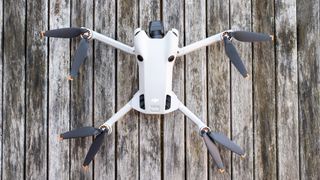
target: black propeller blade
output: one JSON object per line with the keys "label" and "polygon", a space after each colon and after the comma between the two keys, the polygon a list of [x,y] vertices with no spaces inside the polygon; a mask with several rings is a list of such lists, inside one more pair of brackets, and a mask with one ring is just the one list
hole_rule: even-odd
{"label": "black propeller blade", "polygon": [[100,148],[104,139],[106,131],[104,130],[97,136],[96,137],[94,141],[90,147],[90,148],[85,158],[83,165],[84,168],[86,168],[90,163],[93,159],[96,154]]}
{"label": "black propeller blade", "polygon": [[245,154],[244,150],[240,149],[242,148],[240,147],[228,138],[227,136],[223,135],[224,134],[210,132],[209,134],[208,132],[209,137],[216,142],[217,142],[225,147],[231,151],[239,155],[244,156]]}
{"label": "black propeller blade", "polygon": [[268,35],[269,34],[259,33],[243,31],[232,31],[234,32],[230,32],[231,37],[233,37],[239,41],[246,42],[253,42],[264,41],[268,41],[272,40],[272,36]]}
{"label": "black propeller blade", "polygon": [[220,155],[219,151],[216,145],[212,141],[209,137],[207,133],[203,133],[203,135],[202,135],[209,152],[213,159],[219,169],[220,172],[224,172],[224,166],[221,158]]}
{"label": "black propeller blade", "polygon": [[73,38],[85,33],[89,31],[89,30],[82,28],[70,27],[72,28],[65,28],[50,30],[43,33],[43,36],[50,37],[67,38]]}
{"label": "black propeller blade", "polygon": [[67,139],[83,137],[92,136],[100,134],[102,131],[102,130],[92,127],[83,127],[81,128],[75,129],[64,133],[60,135],[60,138],[63,139]]}
{"label": "black propeller blade", "polygon": [[83,38],[80,42],[78,49],[76,50],[72,65],[71,70],[71,77],[76,77],[78,74],[79,69],[81,65],[85,60],[88,54],[89,45],[89,41],[88,40]]}
{"label": "black propeller blade", "polygon": [[231,61],[232,63],[241,74],[245,78],[249,76],[247,71],[236,49],[227,36],[225,36],[223,37],[225,49],[227,55]]}

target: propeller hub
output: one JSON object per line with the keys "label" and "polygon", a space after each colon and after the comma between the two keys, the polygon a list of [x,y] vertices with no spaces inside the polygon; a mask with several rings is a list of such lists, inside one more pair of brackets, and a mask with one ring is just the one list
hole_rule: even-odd
{"label": "propeller hub", "polygon": [[208,127],[204,127],[202,128],[201,128],[199,133],[201,134],[199,135],[203,137],[203,134],[206,133],[210,132],[212,130]]}
{"label": "propeller hub", "polygon": [[82,34],[80,34],[81,38],[87,39],[88,40],[92,39],[92,31],[88,29],[87,30],[87,31]]}
{"label": "propeller hub", "polygon": [[110,125],[106,124],[104,124],[100,126],[99,129],[103,131],[107,131],[106,132],[108,135],[112,133],[112,129]]}

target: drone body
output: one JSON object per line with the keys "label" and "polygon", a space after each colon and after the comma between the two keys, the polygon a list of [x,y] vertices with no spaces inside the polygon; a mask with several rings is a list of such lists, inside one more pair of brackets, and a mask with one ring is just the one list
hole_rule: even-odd
{"label": "drone body", "polygon": [[202,47],[207,46],[216,42],[223,41],[227,55],[233,64],[244,77],[248,76],[246,69],[234,46],[231,43],[232,38],[245,42],[262,41],[269,41],[273,37],[266,34],[228,30],[209,37],[181,48],[178,47],[179,37],[178,29],[169,30],[165,35],[163,26],[161,21],[152,21],[149,25],[149,37],[146,32],[139,28],[134,31],[134,46],[131,47],[87,28],[65,28],[41,32],[41,36],[65,38],[72,38],[80,35],[82,39],[76,52],[71,69],[70,81],[77,76],[80,65],[85,61],[87,54],[89,40],[95,39],[135,56],[139,67],[139,89],[128,103],[98,128],[90,127],[79,128],[59,135],[61,139],[66,139],[90,136],[96,136],[96,137],[90,148],[82,166],[87,167],[94,157],[101,145],[106,134],[111,134],[113,124],[123,117],[128,112],[133,109],[145,114],[164,114],[179,110],[197,125],[205,143],[220,172],[224,172],[224,166],[219,153],[216,143],[223,145],[226,148],[239,155],[244,156],[244,151],[236,144],[223,134],[212,132],[209,127],[194,114],[180,101],[172,90],[172,72],[176,57],[183,56]]}

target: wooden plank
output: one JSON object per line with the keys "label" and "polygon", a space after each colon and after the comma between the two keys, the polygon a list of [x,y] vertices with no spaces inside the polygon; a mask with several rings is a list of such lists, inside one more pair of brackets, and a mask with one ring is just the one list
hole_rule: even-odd
{"label": "wooden plank", "polygon": [[[236,177],[238,179],[252,179],[254,175],[253,162],[253,129],[252,125],[253,121],[252,102],[252,60],[251,43],[243,43],[234,41],[233,43],[236,47],[241,58],[242,58],[250,76],[250,77],[245,80],[232,64],[231,71],[231,100],[232,110],[231,114],[232,120],[231,124],[232,128],[232,136],[233,140],[239,144],[245,151],[247,156],[244,160],[241,160],[239,156],[235,155],[232,156],[233,165],[232,170],[232,177]],[[230,0],[230,6],[231,28],[235,30],[250,30],[251,22],[251,5],[250,1],[242,0]]]}
{"label": "wooden plank", "polygon": [[[206,49],[203,48],[186,56],[186,85],[185,83],[186,90],[185,94],[186,102],[186,106],[203,121],[206,122],[207,110],[207,106],[206,99],[207,101],[206,86]],[[187,119],[186,126],[186,179],[207,179],[207,150],[199,132],[198,128],[191,120]],[[194,42],[206,38],[206,33],[205,25],[206,23],[205,15],[206,5],[205,0],[198,1],[196,0],[187,0],[185,6],[185,38],[186,44],[190,44]]]}
{"label": "wooden plank", "polygon": [[[115,49],[102,43],[95,41],[94,60],[94,123],[96,127],[100,126],[103,123],[115,113],[116,86],[115,82],[116,68],[116,58]],[[109,135],[107,137],[95,159],[96,159],[94,166],[94,179],[106,179],[106,177],[111,180],[116,178],[116,172],[115,136],[116,130],[113,126],[114,131]],[[106,1],[104,0],[95,0],[95,30],[111,38],[115,38],[116,18],[116,4],[115,0]]]}
{"label": "wooden plank", "polygon": [[[255,171],[255,179],[276,179],[277,177],[276,130],[275,88],[275,63],[274,46],[273,42],[263,42],[261,43],[254,43],[253,50],[253,85],[254,121],[254,151],[255,157],[254,161]],[[264,1],[254,0],[253,2],[252,17],[253,31],[258,32],[262,32],[270,34],[274,34],[274,1]]]}
{"label": "wooden plank", "polygon": [[[161,115],[150,115],[140,114],[140,125],[139,130],[140,134],[139,141],[140,147],[139,151],[140,157],[140,179],[145,180],[149,179],[160,180],[161,176],[161,134],[160,136],[161,128],[160,124],[161,120]],[[139,1],[139,14],[140,27],[148,32],[149,22],[155,20],[160,20],[160,0],[146,0],[144,1]]]}
{"label": "wooden plank", "polygon": [[26,66],[26,142],[26,157],[25,161],[26,167],[26,177],[29,179],[47,179],[47,145],[48,141],[47,128],[48,118],[47,120],[48,86],[48,75],[47,77],[48,69],[48,61],[47,56],[48,54],[47,39],[40,39],[39,31],[46,30],[48,26],[48,5],[47,1],[29,1],[27,3],[27,35]]}
{"label": "wooden plank", "polygon": [[276,50],[276,55],[277,65],[276,69],[277,73],[276,75],[277,79],[276,89],[277,101],[277,129],[278,163],[278,179],[296,179],[299,175],[299,167],[298,120],[298,99],[297,54],[296,25],[296,0],[275,0],[276,32],[276,37],[277,41]]}
{"label": "wooden plank", "polygon": [[24,0],[19,1],[4,1],[4,12],[3,10],[4,18],[4,39],[3,43],[4,47],[3,54],[4,52],[3,67],[4,74],[3,79],[3,128],[3,150],[2,179],[24,179],[25,137],[25,62],[25,29],[26,11],[25,9],[26,1]]}
{"label": "wooden plank", "polygon": [[[74,129],[87,126],[92,126],[93,100],[93,71],[92,73],[93,66],[92,49],[93,47],[90,41],[90,47],[88,51],[88,56],[82,66],[80,67],[79,74],[71,83],[71,108],[70,106],[71,114],[71,119],[70,128]],[[69,140],[71,141],[70,154],[71,167],[70,174],[73,179],[92,179],[92,172],[90,167],[88,172],[83,173],[82,166],[85,157],[87,153],[92,142],[92,137],[86,138],[80,138]],[[71,10],[71,27],[86,27],[92,29],[93,27],[93,1],[80,0],[73,0]],[[72,39],[71,53],[72,57],[71,62],[74,63],[74,56],[75,52],[79,45],[81,38],[77,37]]]}
{"label": "wooden plank", "polygon": [[[139,120],[139,113],[133,110],[118,122],[116,126],[117,132],[117,148],[116,152],[117,164],[117,179],[139,179],[139,128],[138,124]],[[137,65],[135,57],[118,50],[117,59],[117,109],[119,109],[125,105],[133,96],[138,90],[138,82]],[[117,1],[117,38],[118,40],[131,46],[133,45],[134,29],[138,27],[138,0],[125,0],[123,1]]]}
{"label": "wooden plank", "polygon": [[[213,132],[218,132],[222,133],[231,138],[230,125],[230,61],[225,54],[224,45],[221,41],[221,43],[217,43],[211,46],[209,46],[207,54],[208,58],[207,62],[208,66],[208,70],[207,74],[208,78],[208,124]],[[229,29],[229,3],[227,3],[223,0],[217,1],[207,1],[207,37]],[[226,173],[222,174],[218,172],[213,160],[210,156],[209,158],[209,179],[231,179],[230,172],[231,174],[231,155],[230,151],[226,149],[221,146],[218,146],[220,150],[221,156],[225,166]]]}
{"label": "wooden plank", "polygon": [[[57,138],[59,134],[70,130],[69,124],[70,120],[70,89],[69,82],[67,79],[69,72],[70,62],[69,39],[50,38],[49,41],[49,109],[49,123],[48,127],[49,131],[49,142],[48,159],[49,166],[48,173],[49,179],[69,179],[70,165],[69,167],[70,159],[69,150],[70,140],[59,142]],[[70,26],[70,2],[58,0],[59,1],[50,1],[49,8],[50,6],[50,17],[49,21],[50,23],[49,28],[52,29],[61,28]]]}
{"label": "wooden plank", "polygon": [[319,151],[320,143],[319,139],[320,135],[320,93],[319,75],[320,75],[319,65],[320,61],[320,44],[318,39],[320,36],[320,2],[315,0],[306,2],[300,1],[296,1],[297,5],[298,54],[299,96],[299,110],[300,152],[300,175],[301,179],[320,179],[320,174],[319,170],[320,162]]}
{"label": "wooden plank", "polygon": [[[164,114],[163,125],[163,179],[167,180],[176,179],[185,179],[185,137],[185,119],[183,113],[176,111],[165,115]],[[182,0],[175,1],[169,0],[165,0],[162,7],[163,21],[165,29],[168,30],[174,28],[178,30],[180,34],[179,37],[179,45],[181,48],[184,44],[184,1]],[[180,57],[175,60],[175,64],[173,70],[173,90],[180,100],[184,103],[184,64],[185,62],[184,57]]]}
{"label": "wooden plank", "polygon": [[[4,69],[3,62],[3,1],[0,1],[0,10],[1,8],[0,15],[0,61],[1,59],[0,66],[0,87],[1,85],[0,92],[0,119],[1,117],[0,123],[0,127],[3,127],[3,111],[2,113],[3,107],[3,73]],[[2,163],[3,141],[3,128],[0,128],[0,165],[0,176],[2,179]]]}

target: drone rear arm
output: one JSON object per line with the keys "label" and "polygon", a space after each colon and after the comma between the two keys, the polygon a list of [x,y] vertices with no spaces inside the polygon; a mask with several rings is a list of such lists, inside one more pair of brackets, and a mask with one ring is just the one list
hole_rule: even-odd
{"label": "drone rear arm", "polygon": [[224,33],[221,33],[214,35],[204,39],[191,44],[181,48],[178,51],[178,55],[176,56],[182,56],[198,49],[209,45],[219,41],[221,41],[223,40],[222,35]]}
{"label": "drone rear arm", "polygon": [[200,131],[204,128],[207,128],[207,125],[202,121],[192,112],[181,102],[180,103],[179,110],[191,120],[197,125]]}
{"label": "drone rear arm", "polygon": [[107,44],[123,51],[130,54],[134,54],[134,48],[127,45],[123,43],[108,37],[104,35],[94,31],[90,31],[92,32],[92,38]]}

